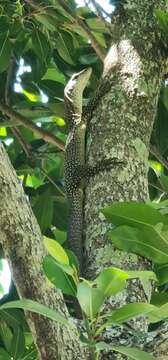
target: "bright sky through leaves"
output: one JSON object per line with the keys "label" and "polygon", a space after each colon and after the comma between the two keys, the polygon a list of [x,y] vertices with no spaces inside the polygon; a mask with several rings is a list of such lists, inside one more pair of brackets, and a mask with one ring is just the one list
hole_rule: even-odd
{"label": "bright sky through leaves", "polygon": [[[4,290],[4,295],[8,293],[9,292],[9,288],[11,283],[11,275],[10,271],[9,266],[6,260],[2,259],[4,260],[2,260],[3,268],[2,272],[0,272],[0,283]],[[3,297],[2,293],[1,295],[0,293],[0,298]]]}
{"label": "bright sky through leaves", "polygon": [[[109,1],[107,0],[96,0],[98,4],[100,4],[103,9],[108,13],[111,14],[114,9],[114,6],[109,4]],[[83,0],[76,0],[76,3],[80,6],[86,6],[85,1]],[[95,9],[92,6],[90,7],[93,9]]]}

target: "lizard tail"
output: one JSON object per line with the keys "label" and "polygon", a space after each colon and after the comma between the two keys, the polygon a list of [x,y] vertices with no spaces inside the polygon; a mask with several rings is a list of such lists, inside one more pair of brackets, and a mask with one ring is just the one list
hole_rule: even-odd
{"label": "lizard tail", "polygon": [[78,189],[77,189],[68,203],[69,203],[69,209],[68,207],[69,212],[68,223],[67,240],[68,248],[73,251],[77,258],[79,263],[80,274],[82,274],[83,264],[83,243],[82,239],[83,223],[83,192],[80,188]]}

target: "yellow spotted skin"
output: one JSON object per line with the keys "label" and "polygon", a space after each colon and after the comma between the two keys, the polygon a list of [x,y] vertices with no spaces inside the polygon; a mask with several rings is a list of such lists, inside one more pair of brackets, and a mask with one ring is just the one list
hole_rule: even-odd
{"label": "yellow spotted skin", "polygon": [[86,86],[91,74],[91,67],[76,74],[74,74],[67,84],[64,91],[64,99],[67,119],[69,128],[69,132],[66,143],[65,152],[65,164],[64,168],[65,184],[65,188],[68,202],[69,214],[67,234],[67,243],[70,249],[74,252],[78,259],[80,268],[80,273],[82,273],[83,263],[83,243],[82,239],[83,221],[83,187],[82,174],[85,164],[85,147],[86,125],[84,118],[82,118],[82,101],[83,91]]}

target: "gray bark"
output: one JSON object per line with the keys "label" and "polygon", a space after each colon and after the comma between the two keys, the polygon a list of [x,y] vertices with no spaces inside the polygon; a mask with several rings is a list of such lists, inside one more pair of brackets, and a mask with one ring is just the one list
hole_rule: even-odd
{"label": "gray bark", "polygon": [[[37,222],[34,216],[29,203],[25,195],[21,186],[18,181],[15,173],[2,145],[0,143],[0,187],[1,191],[0,198],[0,239],[6,258],[8,259],[14,281],[20,297],[34,300],[58,311],[63,314],[68,318],[69,316],[61,293],[54,288],[50,286],[42,270],[42,263],[43,259],[46,254],[43,246],[41,233]],[[76,328],[74,326],[74,331],[70,328],[62,326],[55,322],[31,312],[26,312],[26,317],[39,353],[39,359],[44,360],[54,360],[61,359],[65,360],[76,359],[87,359],[79,342]]]}
{"label": "gray bark", "polygon": [[[151,0],[127,0],[112,20],[114,34],[112,44],[104,63],[103,81],[107,79],[112,84],[109,92],[104,95],[92,117],[87,142],[87,158],[89,166],[93,166],[98,162],[115,157],[122,161],[124,165],[119,165],[110,170],[100,172],[90,180],[86,190],[85,211],[85,220],[86,246],[88,257],[87,277],[93,277],[104,268],[110,265],[124,269],[149,269],[150,265],[146,260],[132,254],[127,254],[114,248],[107,238],[106,233],[109,227],[99,209],[119,201],[148,201],[148,160],[150,137],[157,110],[157,106],[165,60],[165,55],[160,38],[160,32],[153,12],[155,7],[165,8],[165,1]],[[129,302],[150,300],[151,289],[150,282],[147,287],[137,281],[129,283],[127,290],[115,298],[110,300],[110,304],[117,307]],[[115,329],[106,335],[107,339],[118,345],[122,339],[122,344],[142,346],[140,339],[135,339],[123,331]],[[133,323],[135,329],[147,330],[147,325],[144,318]],[[122,358],[117,355],[117,359]]]}

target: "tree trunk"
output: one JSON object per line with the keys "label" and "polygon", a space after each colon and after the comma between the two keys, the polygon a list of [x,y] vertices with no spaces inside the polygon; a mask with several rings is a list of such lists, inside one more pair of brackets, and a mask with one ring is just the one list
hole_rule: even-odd
{"label": "tree trunk", "polygon": [[[157,109],[157,105],[164,68],[165,56],[160,38],[160,34],[154,14],[154,7],[165,7],[165,1],[151,0],[128,0],[120,8],[118,13],[112,18],[113,30],[113,42],[104,63],[102,82],[107,81],[111,84],[110,89],[100,101],[92,117],[87,142],[88,165],[93,167],[100,160],[103,164],[104,159],[116,158],[123,161],[123,165],[116,165],[113,169],[99,172],[95,177],[90,179],[86,190],[85,209],[85,222],[86,244],[88,259],[87,276],[92,278],[105,267],[113,266],[125,269],[139,270],[151,268],[149,262],[135,255],[122,252],[113,247],[107,238],[106,234],[109,227],[99,209],[108,206],[114,202],[123,201],[138,201],[143,202],[149,199],[148,188],[148,159],[150,138]],[[131,281],[128,286],[127,290],[110,300],[110,306],[118,307],[129,302],[150,301],[151,289],[150,283],[146,286],[138,281]],[[136,339],[121,330],[115,328],[106,335],[107,341],[119,344],[122,340],[122,345],[142,345],[140,339]],[[144,319],[138,320],[133,325],[135,329],[147,330],[147,325]]]}
{"label": "tree trunk", "polygon": [[[0,207],[1,211],[0,218],[0,239],[5,255],[9,262],[13,279],[17,288],[18,293],[21,298],[26,298],[34,300],[58,311],[63,314],[68,318],[69,316],[61,293],[54,288],[50,286],[42,270],[42,263],[43,259],[46,254],[42,242],[42,236],[39,227],[21,186],[19,182],[1,143],[0,148],[0,187],[1,191],[0,202]],[[26,312],[26,317],[39,353],[39,360],[76,359],[81,359],[85,360],[86,356],[79,342],[76,327],[73,332],[71,328],[61,326],[55,322],[31,312]]]}

